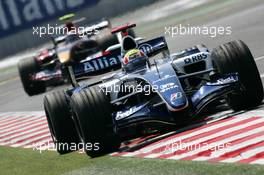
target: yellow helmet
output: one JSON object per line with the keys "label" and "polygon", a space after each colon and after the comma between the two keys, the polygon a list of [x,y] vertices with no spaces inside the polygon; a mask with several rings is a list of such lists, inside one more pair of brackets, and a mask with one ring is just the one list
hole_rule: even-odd
{"label": "yellow helmet", "polygon": [[123,59],[123,70],[125,70],[127,72],[132,72],[139,69],[145,69],[147,65],[148,59],[148,58],[144,52],[138,49],[133,49],[129,51],[125,54],[125,55]]}
{"label": "yellow helmet", "polygon": [[123,63],[124,65],[128,64],[131,60],[142,57],[145,57],[146,56],[145,53],[138,49],[133,49],[129,51],[125,54],[125,55],[123,59]]}

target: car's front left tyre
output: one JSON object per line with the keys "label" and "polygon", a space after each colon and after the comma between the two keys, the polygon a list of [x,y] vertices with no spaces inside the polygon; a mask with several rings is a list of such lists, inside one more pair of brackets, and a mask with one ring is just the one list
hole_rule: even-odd
{"label": "car's front left tyre", "polygon": [[77,151],[79,147],[80,140],[76,130],[74,122],[71,115],[70,111],[64,91],[59,91],[46,95],[44,98],[44,107],[51,135],[54,143],[59,154],[65,154],[73,151]]}
{"label": "car's front left tyre", "polygon": [[76,122],[78,126],[81,137],[84,144],[85,152],[91,157],[96,157],[102,155],[118,148],[119,148],[121,143],[118,136],[113,130],[114,126],[111,114],[112,110],[109,97],[97,87],[90,87],[92,88],[85,89],[78,93],[73,94],[71,103],[73,112],[75,116]]}

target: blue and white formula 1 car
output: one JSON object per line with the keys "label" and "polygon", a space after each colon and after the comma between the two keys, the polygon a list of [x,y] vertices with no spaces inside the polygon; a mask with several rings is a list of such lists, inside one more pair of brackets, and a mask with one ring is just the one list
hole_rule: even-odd
{"label": "blue and white formula 1 car", "polygon": [[[210,51],[203,45],[199,45],[189,49],[176,53],[170,54],[164,37],[159,37],[149,41],[141,42],[136,42],[133,37],[126,34],[126,30],[136,25],[126,25],[114,29],[112,33],[121,32],[123,36],[121,44],[121,52],[126,53],[133,49],[141,49],[145,54],[132,60],[127,64],[123,64],[122,72],[106,77],[96,84],[79,86],[77,82],[74,88],[65,92],[58,92],[47,95],[44,99],[44,104],[51,133],[56,144],[58,152],[62,154],[71,151],[66,145],[70,145],[74,143],[82,143],[87,154],[92,157],[98,156],[120,147],[121,142],[128,140],[143,134],[159,131],[168,128],[194,121],[209,105],[225,98],[228,105],[235,110],[239,110],[257,106],[262,103],[263,95],[263,89],[261,79],[253,57],[249,49],[245,43],[241,41],[233,41],[218,47]],[[152,61],[150,57],[162,52],[162,58]]]}

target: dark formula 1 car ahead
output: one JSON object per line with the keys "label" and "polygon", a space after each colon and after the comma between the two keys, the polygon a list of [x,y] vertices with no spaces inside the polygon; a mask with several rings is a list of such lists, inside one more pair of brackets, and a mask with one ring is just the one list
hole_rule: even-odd
{"label": "dark formula 1 car ahead", "polygon": [[[58,38],[53,39],[54,47],[43,51],[36,56],[35,57],[22,60],[18,63],[18,68],[20,76],[21,81],[23,85],[25,91],[29,96],[36,95],[42,93],[46,91],[46,87],[60,85],[68,81],[67,73],[65,73],[65,65],[61,61],[58,54],[63,53],[65,56],[66,52],[71,53],[70,58],[74,60],[79,62],[86,59],[90,59],[96,57],[92,55],[100,54],[104,51],[111,46],[119,43],[118,35],[111,35],[111,26],[110,21],[106,20],[101,21],[101,22],[85,28],[81,35],[85,35],[84,37],[80,37],[76,32],[70,32],[66,35],[57,37]],[[64,25],[70,30],[75,27],[70,21]],[[130,32],[133,36],[134,34],[131,29]],[[119,68],[121,67],[121,64],[118,64]]]}
{"label": "dark formula 1 car ahead", "polygon": [[[235,110],[239,110],[257,106],[262,103],[263,95],[263,89],[261,79],[253,57],[249,49],[245,43],[241,41],[233,41],[218,47],[210,51],[203,45],[196,46],[177,53],[169,54],[167,43],[163,37],[159,37],[149,41],[138,43],[130,36],[126,34],[126,30],[135,25],[125,25],[113,30],[113,33],[121,31],[123,35],[121,50],[124,54],[122,72],[106,77],[96,84],[79,86],[78,83],[73,85],[76,87],[65,92],[57,92],[47,95],[44,99],[44,105],[51,133],[56,144],[58,152],[62,154],[73,150],[72,144],[81,144],[84,148],[87,154],[92,157],[98,156],[120,147],[121,142],[125,141],[143,134],[150,133],[188,123],[197,120],[202,111],[206,109],[210,104],[217,104],[217,101],[225,99],[228,105]],[[127,61],[126,53],[133,52],[140,48],[140,54]],[[149,58],[159,53],[163,53],[162,58],[151,63]]]}

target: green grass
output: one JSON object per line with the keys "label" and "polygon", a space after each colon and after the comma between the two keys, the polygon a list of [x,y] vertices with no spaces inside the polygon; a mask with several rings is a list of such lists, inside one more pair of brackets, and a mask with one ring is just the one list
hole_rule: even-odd
{"label": "green grass", "polygon": [[91,159],[83,154],[74,153],[62,156],[60,156],[55,152],[49,152],[45,151],[40,154],[39,152],[27,149],[13,148],[0,147],[0,174],[7,175],[11,174],[14,175],[18,174],[21,175],[41,175],[74,174],[96,175],[105,174],[110,175],[123,174],[127,175],[136,174],[158,174],[193,175],[259,175],[264,175],[264,166],[257,165],[235,164],[211,163],[203,162],[181,161],[170,160],[154,159],[127,158],[106,156],[94,159]]}
{"label": "green grass", "polygon": [[0,174],[6,175],[13,174],[26,175],[37,174],[41,175],[48,174],[52,175],[53,174],[59,174],[78,168],[85,166],[89,161],[86,156],[80,155],[76,153],[65,156],[59,156],[54,152],[44,152],[40,153],[36,151],[25,149],[18,149],[12,148],[0,147],[0,170],[1,168]]}

